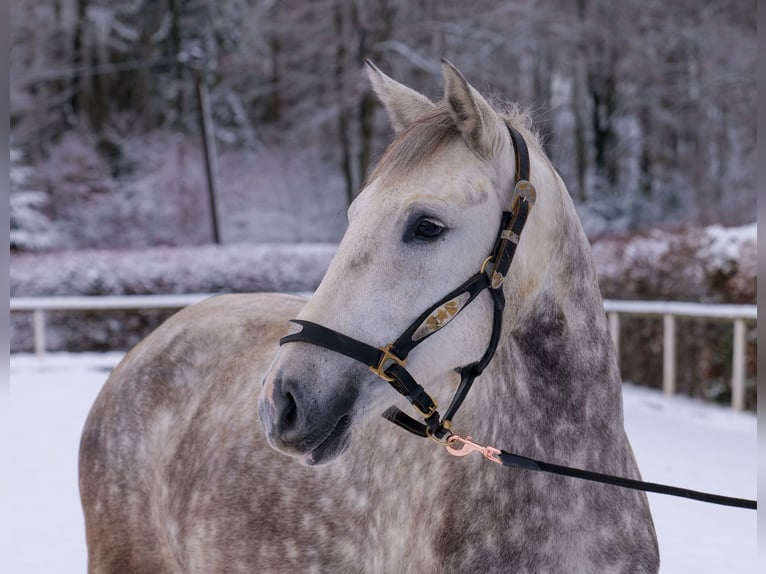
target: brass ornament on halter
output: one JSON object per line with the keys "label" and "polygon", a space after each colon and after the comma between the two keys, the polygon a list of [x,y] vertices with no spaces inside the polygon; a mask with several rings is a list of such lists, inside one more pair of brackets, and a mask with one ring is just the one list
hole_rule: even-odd
{"label": "brass ornament on halter", "polygon": [[470,297],[469,293],[461,293],[460,295],[442,305],[432,312],[426,319],[417,329],[412,336],[412,341],[417,341],[434,332],[442,328],[452,320],[462,308]]}
{"label": "brass ornament on halter", "polygon": [[536,188],[527,180],[519,180],[514,187],[514,196],[511,204],[515,206],[517,198],[525,198],[530,205],[530,209],[533,206],[536,200]]}

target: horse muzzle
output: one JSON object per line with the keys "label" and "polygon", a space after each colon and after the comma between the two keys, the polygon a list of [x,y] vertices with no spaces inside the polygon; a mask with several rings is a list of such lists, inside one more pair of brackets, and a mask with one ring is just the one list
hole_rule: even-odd
{"label": "horse muzzle", "polygon": [[324,395],[306,389],[316,389],[318,385],[287,376],[279,369],[266,375],[258,405],[259,415],[271,447],[296,459],[303,464],[311,466],[328,463],[344,452],[350,444],[350,429],[352,422],[352,412],[357,396],[352,387],[344,392],[330,393],[325,400]]}

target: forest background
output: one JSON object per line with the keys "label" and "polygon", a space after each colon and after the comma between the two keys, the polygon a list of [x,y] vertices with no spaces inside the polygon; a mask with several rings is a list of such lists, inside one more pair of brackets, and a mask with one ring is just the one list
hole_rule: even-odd
{"label": "forest background", "polygon": [[[451,59],[480,91],[522,104],[544,135],[546,151],[565,180],[601,262],[602,291],[609,297],[755,303],[755,246],[747,232],[727,235],[724,258],[711,264],[710,246],[723,236],[710,225],[744,228],[756,220],[756,0],[519,0],[515,1],[291,0],[15,0],[10,6],[11,197],[11,291],[15,295],[216,290],[253,290],[263,286],[263,266],[252,253],[274,253],[269,244],[336,244],[346,227],[345,209],[392,133],[364,75],[362,60],[370,57],[384,72],[435,99],[441,94],[440,57]],[[725,395],[728,358],[697,338],[731,340],[719,327],[690,322],[688,389],[694,394]],[[155,318],[136,324],[127,342],[124,317],[101,329],[75,329],[77,321],[61,317],[60,348],[125,346],[157,322]],[[219,249],[207,247],[214,239],[198,100],[200,85],[208,92],[217,148]],[[301,285],[270,277],[268,287],[311,289],[327,263],[312,246],[304,257],[316,263]],[[637,320],[623,329],[644,338],[628,347],[657,352],[657,325]],[[659,384],[656,361],[622,356],[631,378]],[[188,268],[176,269],[169,262],[186,258],[208,270],[207,280],[187,281]],[[29,344],[25,318],[14,317],[12,336],[18,350]],[[126,278],[125,260],[140,277]],[[225,252],[229,271],[215,266]],[[748,360],[752,380],[755,350]]]}

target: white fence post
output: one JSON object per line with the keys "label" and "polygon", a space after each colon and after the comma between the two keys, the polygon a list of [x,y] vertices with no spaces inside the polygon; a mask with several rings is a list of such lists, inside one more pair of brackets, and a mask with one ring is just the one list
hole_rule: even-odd
{"label": "white fence post", "polygon": [[620,325],[618,312],[612,311],[608,313],[608,319],[609,329],[616,351],[617,360],[619,365],[620,351],[620,335],[619,331]]}
{"label": "white fence post", "polygon": [[663,390],[666,395],[673,395],[675,392],[675,372],[676,368],[675,359],[675,316],[666,313],[663,317]]}
{"label": "white fence post", "polygon": [[732,407],[736,410],[743,410],[745,405],[745,325],[744,320],[740,319],[734,320],[733,343],[732,382]]}
{"label": "white fence post", "polygon": [[45,316],[44,310],[39,309],[33,310],[33,327],[34,347],[36,356],[40,358],[44,356],[46,351]]}

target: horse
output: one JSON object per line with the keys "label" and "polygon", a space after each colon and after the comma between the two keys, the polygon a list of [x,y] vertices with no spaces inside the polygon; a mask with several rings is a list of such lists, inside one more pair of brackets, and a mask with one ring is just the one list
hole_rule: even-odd
{"label": "horse", "polygon": [[[515,254],[505,276],[471,298],[458,297],[435,310],[406,359],[406,373],[436,403],[444,404],[460,385],[463,365],[476,365],[494,339],[495,349],[449,426],[522,455],[631,478],[641,476],[623,425],[621,380],[588,243],[565,185],[546,155],[528,116],[513,105],[497,106],[481,95],[451,63],[443,60],[444,97],[437,102],[390,78],[368,61],[368,77],[390,119],[395,134],[348,211],[348,228],[320,285],[309,299],[283,294],[234,294],[217,296],[178,312],[129,352],[111,374],[89,413],[82,435],[79,462],[80,492],[85,519],[89,572],[304,572],[363,573],[483,572],[550,573],[656,573],[659,567],[658,545],[645,493],[492,464],[480,456],[454,458],[444,444],[449,429],[440,423],[425,430],[430,440],[402,430],[380,415],[392,404],[402,413],[417,403],[392,390],[384,375],[404,360],[386,346],[448,293],[473,275],[488,276],[499,264],[489,258],[519,177],[517,134],[528,148],[528,179],[536,194],[521,236],[515,236]],[[377,366],[295,334],[309,324],[380,351]],[[493,299],[502,295],[506,303],[497,319]],[[423,421],[434,421],[430,408]]]}

